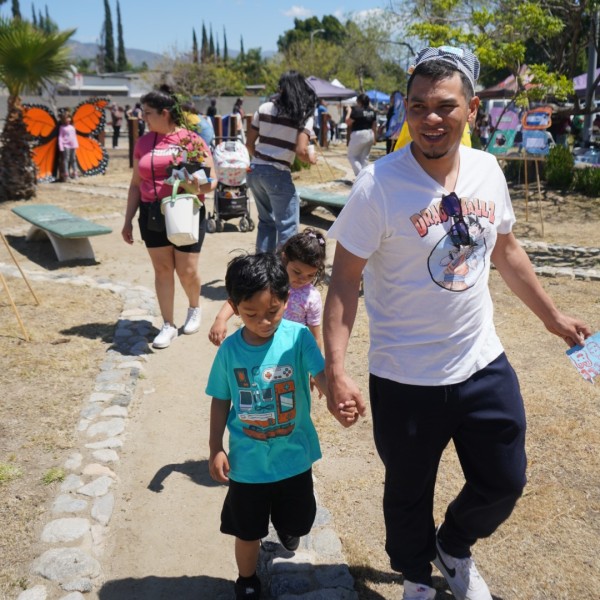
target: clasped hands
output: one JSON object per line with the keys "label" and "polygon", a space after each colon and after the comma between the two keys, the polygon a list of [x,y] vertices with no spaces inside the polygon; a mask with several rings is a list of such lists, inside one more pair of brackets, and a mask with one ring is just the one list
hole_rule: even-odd
{"label": "clasped hands", "polygon": [[334,378],[328,377],[328,384],[327,403],[328,409],[338,422],[345,427],[349,427],[357,422],[360,416],[366,416],[366,406],[359,388],[350,378],[345,375],[343,376]]}

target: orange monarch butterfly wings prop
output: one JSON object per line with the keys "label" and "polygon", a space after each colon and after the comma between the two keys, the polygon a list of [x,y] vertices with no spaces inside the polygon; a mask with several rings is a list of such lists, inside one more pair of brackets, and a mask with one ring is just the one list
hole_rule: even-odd
{"label": "orange monarch butterfly wings prop", "polygon": [[[105,115],[104,110],[108,103],[108,98],[90,98],[77,106],[72,115],[72,123],[75,128],[79,146],[76,150],[76,159],[82,175],[87,176],[106,172],[108,161],[108,155],[105,149],[98,143],[97,136],[103,131],[105,124]],[[33,159],[38,171],[37,178],[39,182],[55,180],[58,158],[58,136],[59,124],[53,113],[44,105],[24,104],[23,109],[23,116],[26,128],[32,139],[32,146]]]}

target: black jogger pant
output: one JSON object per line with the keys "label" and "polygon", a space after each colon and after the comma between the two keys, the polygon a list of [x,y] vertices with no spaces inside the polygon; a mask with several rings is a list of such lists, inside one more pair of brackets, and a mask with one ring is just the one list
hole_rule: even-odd
{"label": "black jogger pant", "polygon": [[440,534],[445,551],[453,556],[462,558],[470,556],[470,547],[479,539],[491,535],[511,513],[524,488],[526,480],[525,432],[526,428],[524,408],[516,374],[503,353],[497,359],[462,383],[445,386],[417,386],[398,383],[370,374],[370,390],[375,444],[386,469],[384,493],[384,515],[386,527],[386,548],[393,569],[402,572],[405,578],[416,583],[431,585],[431,562],[435,557],[435,524],[433,518],[434,489],[438,466],[443,452],[451,439],[454,443],[466,481],[460,493],[448,506]]}

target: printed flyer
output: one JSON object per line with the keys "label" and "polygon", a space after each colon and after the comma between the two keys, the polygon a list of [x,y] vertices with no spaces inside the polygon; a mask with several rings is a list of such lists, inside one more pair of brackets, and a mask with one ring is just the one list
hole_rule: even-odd
{"label": "printed flyer", "polygon": [[584,346],[577,345],[566,351],[566,353],[582,377],[593,384],[595,379],[600,373],[600,332],[597,332],[587,339]]}

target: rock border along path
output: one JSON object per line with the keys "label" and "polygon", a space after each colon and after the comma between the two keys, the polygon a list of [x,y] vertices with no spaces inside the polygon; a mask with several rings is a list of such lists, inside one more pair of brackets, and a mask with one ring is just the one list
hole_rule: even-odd
{"label": "rock border along path", "polygon": [[[115,504],[113,486],[118,485],[117,465],[132,401],[149,352],[148,343],[156,307],[154,291],[141,286],[133,287],[126,283],[85,276],[28,271],[27,275],[32,281],[43,280],[109,290],[121,296],[124,306],[115,328],[113,346],[107,352],[95,381],[94,390],[83,404],[77,429],[84,447],[69,456],[64,465],[67,475],[50,510],[52,518],[43,529],[40,541],[51,546],[33,562],[31,571],[49,582],[36,585],[18,594],[18,600],[85,600],[85,593],[96,591],[104,583],[101,564],[105,538]],[[260,569],[263,579],[269,582],[270,597],[282,600],[357,600],[353,581],[343,555],[340,541],[332,527],[331,514],[320,505],[313,531],[302,540],[300,549],[295,554],[283,552],[273,531],[263,542]],[[538,275],[600,281],[600,249],[522,241],[522,245],[530,256]],[[0,270],[7,275],[19,277],[18,268],[0,264]]]}
{"label": "rock border along path", "polygon": [[[135,398],[136,386],[149,355],[149,342],[156,305],[154,292],[142,286],[135,287],[101,278],[27,271],[27,277],[33,281],[42,280],[109,290],[121,296],[125,305],[115,328],[113,346],[107,352],[91,394],[83,404],[77,429],[84,447],[70,455],[63,465],[68,473],[50,510],[52,518],[43,529],[40,541],[51,546],[33,561],[31,574],[44,578],[49,583],[35,585],[19,594],[17,600],[85,600],[85,593],[98,591],[104,582],[101,562],[104,550],[104,542],[115,505],[113,486],[118,485],[117,465],[131,405]],[[263,581],[269,583],[270,598],[316,600],[357,600],[354,583],[342,552],[341,543],[332,526],[331,513],[319,504],[312,532],[303,538],[298,552],[290,553],[282,549],[273,530],[263,542],[259,568]],[[0,270],[8,276],[20,277],[17,268],[0,264]]]}

